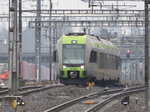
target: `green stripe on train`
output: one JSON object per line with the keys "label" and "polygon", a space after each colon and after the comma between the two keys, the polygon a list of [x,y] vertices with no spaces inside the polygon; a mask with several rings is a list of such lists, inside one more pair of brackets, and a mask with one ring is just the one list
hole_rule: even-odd
{"label": "green stripe on train", "polygon": [[78,42],[75,44],[86,44],[86,40],[87,36],[86,35],[84,36],[63,36],[63,38],[62,43],[65,44],[72,44],[72,40],[73,42],[74,40]]}
{"label": "green stripe on train", "polygon": [[116,47],[104,44],[98,43],[93,43],[93,46],[96,47],[102,48],[106,48],[110,50],[119,52],[119,49]]}
{"label": "green stripe on train", "polygon": [[61,70],[64,72],[63,77],[64,78],[68,78],[67,72],[70,71],[79,71],[79,78],[85,78],[84,74],[82,73],[86,70],[79,68],[81,67],[66,67],[68,68]]}

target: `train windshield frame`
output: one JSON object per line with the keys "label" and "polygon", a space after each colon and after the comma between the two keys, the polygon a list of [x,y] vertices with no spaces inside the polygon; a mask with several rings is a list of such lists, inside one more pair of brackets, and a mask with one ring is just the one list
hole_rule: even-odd
{"label": "train windshield frame", "polygon": [[63,61],[63,64],[71,66],[69,65],[83,65],[85,61],[85,45],[83,44],[64,44],[63,47],[63,59],[62,57]]}

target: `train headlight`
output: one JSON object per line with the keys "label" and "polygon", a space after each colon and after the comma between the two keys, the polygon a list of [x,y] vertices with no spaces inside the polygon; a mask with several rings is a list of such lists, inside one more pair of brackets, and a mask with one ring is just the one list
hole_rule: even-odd
{"label": "train headlight", "polygon": [[66,67],[67,66],[63,65],[63,69],[66,69]]}
{"label": "train headlight", "polygon": [[84,65],[81,65],[80,68],[83,69],[84,69]]}

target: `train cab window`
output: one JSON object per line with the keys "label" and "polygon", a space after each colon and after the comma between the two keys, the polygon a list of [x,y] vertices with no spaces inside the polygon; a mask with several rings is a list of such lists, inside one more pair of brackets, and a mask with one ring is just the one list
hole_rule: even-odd
{"label": "train cab window", "polygon": [[90,54],[89,64],[90,63],[95,63],[97,60],[97,52],[92,50]]}
{"label": "train cab window", "polygon": [[54,50],[53,55],[53,62],[58,62],[58,57],[57,50]]}
{"label": "train cab window", "polygon": [[85,58],[85,45],[83,44],[66,44],[64,45],[63,46],[63,55],[62,53],[63,57],[62,61],[63,59],[63,64],[68,65],[75,65],[73,64],[77,65],[81,64],[80,65],[82,64],[83,65],[85,60],[84,56]]}

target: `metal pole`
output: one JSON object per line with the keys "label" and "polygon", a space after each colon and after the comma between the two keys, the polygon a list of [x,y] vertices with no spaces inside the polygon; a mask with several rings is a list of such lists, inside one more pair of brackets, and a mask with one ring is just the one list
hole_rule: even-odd
{"label": "metal pole", "polygon": [[[11,53],[10,48],[11,44],[10,37],[10,10],[9,12],[9,17],[8,26],[9,30],[8,35],[8,58],[9,56],[8,61],[8,71],[12,70],[11,69],[11,65],[10,67],[11,63],[10,65]],[[11,6],[10,0],[9,1],[9,11],[10,9],[10,4]],[[9,76],[9,78],[10,78],[10,77]]]}
{"label": "metal pole", "polygon": [[[51,22],[49,22],[49,79],[51,82],[52,78],[52,73],[51,75],[52,67],[52,60],[51,57],[52,59],[51,52],[51,43],[52,45],[51,37],[52,39],[51,34]],[[52,9],[52,0],[50,0],[50,13],[49,18],[51,21]]]}
{"label": "metal pole", "polygon": [[11,95],[13,95],[17,94],[17,88],[18,82],[17,77],[18,79],[17,74],[17,0],[10,0],[9,3],[9,13],[10,11],[9,15],[10,19],[9,17],[9,41],[10,39],[9,43],[10,41],[9,46],[9,54],[10,52],[9,58],[10,56],[9,63],[9,67],[10,65],[9,70],[10,70],[9,83],[9,88],[11,91]]}
{"label": "metal pole", "polygon": [[[12,46],[12,38],[11,25],[11,18],[10,20],[11,16],[11,12],[10,14],[11,11],[9,11],[9,22],[8,24],[9,32],[8,37],[9,35],[8,40],[8,44],[9,42],[8,47],[8,57],[9,55],[8,64],[8,71],[11,71],[11,67],[12,63],[11,65],[12,61],[11,63],[12,52],[12,48],[11,50]],[[11,72],[10,72],[8,86],[8,88],[11,89]],[[9,1],[9,10],[10,10],[11,5],[12,5],[10,0]]]}
{"label": "metal pole", "polygon": [[126,74],[126,66],[127,62],[124,58],[125,64],[125,84],[126,82],[127,77]]}
{"label": "metal pole", "polygon": [[139,73],[138,68],[138,63],[135,63],[135,76],[136,74],[135,78],[136,76],[135,81],[137,81],[138,80],[139,82],[139,76],[138,78]]}
{"label": "metal pole", "polygon": [[129,82],[132,82],[131,77],[131,61],[129,61]]}
{"label": "metal pole", "polygon": [[37,77],[37,81],[40,82],[41,80],[41,22],[40,24],[41,18],[41,11],[40,13],[41,9],[41,0],[37,0],[37,13],[36,17],[37,16],[36,22],[36,26],[35,30],[36,28],[35,33],[35,46],[36,44],[35,49],[35,58],[36,72],[35,72]]}
{"label": "metal pole", "polygon": [[94,4],[93,0],[92,1],[92,13],[93,15],[93,10]]}
{"label": "metal pole", "polygon": [[145,112],[149,112],[149,107],[148,109],[149,103],[149,78],[148,73],[149,65],[148,61],[149,63],[148,56],[149,53],[148,48],[149,50],[148,41],[149,43],[148,36],[148,28],[149,24],[148,11],[148,1],[150,0],[145,0]]}
{"label": "metal pole", "polygon": [[38,59],[39,61],[38,56],[38,46],[37,42],[38,44],[37,33],[37,19],[35,19],[35,69],[36,79],[38,82],[39,76],[39,71],[38,67],[39,69],[38,64]]}
{"label": "metal pole", "polygon": [[89,9],[90,7],[91,3],[90,5],[91,0],[89,0]]}
{"label": "metal pole", "polygon": [[22,80],[21,71],[22,55],[22,0],[19,0],[19,54],[18,52],[19,56],[19,72],[18,77],[20,82]]}

